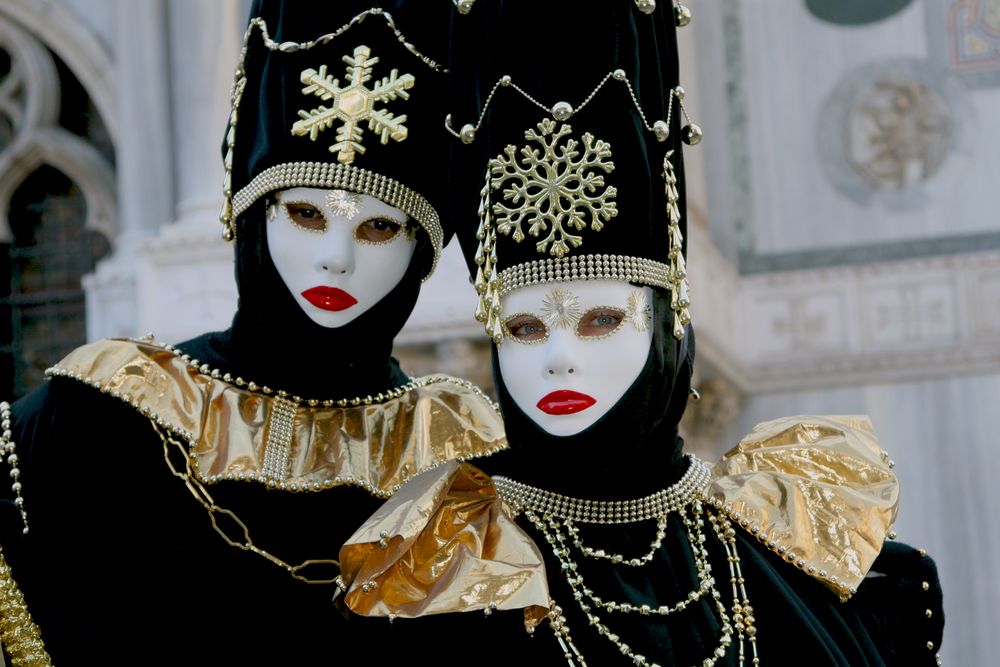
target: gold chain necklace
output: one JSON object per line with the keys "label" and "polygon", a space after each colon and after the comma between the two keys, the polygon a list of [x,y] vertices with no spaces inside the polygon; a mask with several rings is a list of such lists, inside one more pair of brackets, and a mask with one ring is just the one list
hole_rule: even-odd
{"label": "gold chain necklace", "polygon": [[[334,559],[313,559],[305,560],[296,565],[292,565],[254,544],[247,525],[233,512],[216,504],[208,490],[199,479],[194,469],[193,459],[189,454],[187,444],[175,438],[164,428],[151,419],[152,426],[163,442],[165,460],[172,474],[182,480],[192,495],[207,511],[214,530],[221,536],[224,541],[235,548],[254,553],[287,571],[292,578],[310,584],[333,584],[339,575],[340,567],[339,561]],[[243,536],[234,538],[225,532],[220,524],[220,518],[227,518],[236,524]],[[184,456],[185,464],[183,470],[178,470],[170,456],[170,446],[176,447]],[[321,578],[316,578],[303,574],[313,569],[320,570],[324,568],[334,568],[335,572]]]}

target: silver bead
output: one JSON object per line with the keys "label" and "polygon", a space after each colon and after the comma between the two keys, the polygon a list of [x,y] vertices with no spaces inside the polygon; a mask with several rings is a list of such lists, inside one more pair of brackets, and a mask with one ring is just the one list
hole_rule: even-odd
{"label": "silver bead", "polygon": [[551,112],[554,118],[559,121],[566,121],[573,113],[573,106],[567,102],[561,101],[553,105]]}
{"label": "silver bead", "polygon": [[677,27],[684,27],[691,23],[692,17],[690,9],[683,4],[679,4],[674,7],[675,19],[675,23]]}
{"label": "silver bead", "polygon": [[511,85],[512,81],[511,77],[508,75],[503,75],[500,80],[502,86],[507,87]]}
{"label": "silver bead", "polygon": [[702,130],[697,124],[691,123],[683,128],[682,140],[689,145],[697,145],[702,140],[703,134]]}
{"label": "silver bead", "polygon": [[651,14],[656,9],[656,4],[655,0],[636,0],[636,4],[638,9],[642,12],[646,14]]}
{"label": "silver bead", "polygon": [[619,69],[614,70],[613,74],[613,78],[619,81],[624,81],[626,78],[626,74],[624,70],[619,68]]}
{"label": "silver bead", "polygon": [[679,100],[683,100],[685,98],[686,92],[683,86],[679,85],[674,88],[674,92],[676,96]]}
{"label": "silver bead", "polygon": [[476,133],[476,129],[473,125],[469,124],[465,124],[460,131],[460,135],[461,141],[465,144],[470,144],[474,142]]}
{"label": "silver bead", "polygon": [[664,120],[657,120],[653,125],[653,131],[658,141],[663,142],[669,137],[669,127]]}
{"label": "silver bead", "polygon": [[463,15],[467,15],[471,10],[475,0],[460,0],[457,4],[457,9],[459,13]]}

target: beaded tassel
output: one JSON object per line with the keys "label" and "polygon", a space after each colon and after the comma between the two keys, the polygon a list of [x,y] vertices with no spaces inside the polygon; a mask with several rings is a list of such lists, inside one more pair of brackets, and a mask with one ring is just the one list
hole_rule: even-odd
{"label": "beaded tassel", "polygon": [[673,166],[670,161],[673,151],[668,151],[664,159],[664,174],[667,205],[670,272],[669,279],[671,283],[671,309],[674,313],[673,324],[673,334],[676,339],[683,339],[686,325],[691,321],[689,310],[690,303],[685,261],[682,250],[683,236],[680,227],[679,193],[677,187],[677,179]]}
{"label": "beaded tassel", "polygon": [[480,221],[476,236],[479,242],[475,259],[477,270],[474,285],[479,297],[475,314],[476,320],[485,324],[486,332],[498,346],[503,342],[504,334],[501,318],[501,304],[498,286],[496,244],[495,230],[492,219],[490,198],[491,184],[488,171],[482,193],[478,213]]}
{"label": "beaded tassel", "polygon": [[232,171],[237,125],[240,105],[247,81],[244,65],[247,54],[249,39],[257,23],[256,19],[250,24],[245,32],[239,62],[234,77],[234,81],[231,96],[231,111],[229,119],[229,127],[226,138],[227,149],[224,159],[225,176],[223,186],[223,203],[220,215],[220,222],[224,225],[223,239],[227,241],[234,241],[236,237],[236,222],[233,210]]}

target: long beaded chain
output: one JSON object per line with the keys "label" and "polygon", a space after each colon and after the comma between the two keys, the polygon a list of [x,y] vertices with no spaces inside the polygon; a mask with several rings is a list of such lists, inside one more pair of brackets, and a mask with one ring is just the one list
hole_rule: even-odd
{"label": "long beaded chain", "polygon": [[[727,517],[704,510],[700,497],[709,475],[708,466],[689,454],[689,467],[682,479],[670,488],[642,499],[622,502],[594,501],[566,497],[500,477],[493,477],[497,492],[516,514],[523,514],[546,539],[581,610],[598,633],[613,643],[621,654],[639,667],[661,667],[644,655],[635,651],[604,623],[598,612],[632,614],[663,617],[682,612],[706,596],[714,607],[720,626],[718,645],[697,667],[711,667],[730,650],[735,630],[738,647],[738,665],[745,667],[747,654],[745,643],[749,640],[752,666],[757,667],[760,663],[757,653],[755,619],[746,592],[735,541],[735,531]],[[662,605],[636,604],[603,599],[588,587],[572,554],[574,549],[585,557],[631,567],[641,567],[651,562],[662,545],[670,512],[676,512],[684,525],[692,551],[698,584],[696,588],[675,603]],[[621,524],[653,519],[657,521],[656,535],[648,552],[639,558],[588,547],[582,540],[577,523]],[[704,530],[706,514],[715,534],[725,549],[733,592],[732,608],[728,612],[716,585],[708,555]],[[551,600],[548,619],[569,665],[586,666],[585,659],[573,642],[561,607]]]}
{"label": "long beaded chain", "polygon": [[733,621],[738,634],[739,648],[739,665],[745,665],[744,632],[749,639],[752,657],[751,662],[753,666],[757,667],[760,663],[757,651],[755,618],[745,588],[745,582],[742,574],[740,560],[736,552],[735,531],[729,519],[723,514],[714,515],[710,513],[709,519],[716,534],[725,547],[733,592]]}

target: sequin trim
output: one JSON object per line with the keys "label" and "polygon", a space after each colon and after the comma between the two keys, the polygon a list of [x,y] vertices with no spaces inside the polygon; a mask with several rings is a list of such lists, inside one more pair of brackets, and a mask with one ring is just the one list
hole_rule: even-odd
{"label": "sequin trim", "polygon": [[43,643],[40,631],[30,615],[22,593],[14,580],[11,570],[5,559],[2,548],[0,548],[0,641],[10,658],[13,667],[51,667],[52,663]]}

